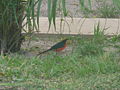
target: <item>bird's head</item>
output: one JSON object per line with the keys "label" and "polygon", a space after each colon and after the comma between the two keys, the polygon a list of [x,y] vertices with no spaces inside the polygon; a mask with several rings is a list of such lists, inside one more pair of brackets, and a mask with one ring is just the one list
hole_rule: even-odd
{"label": "bird's head", "polygon": [[65,42],[69,39],[65,39],[63,41]]}
{"label": "bird's head", "polygon": [[67,39],[65,39],[62,41],[68,45],[71,43],[71,40]]}

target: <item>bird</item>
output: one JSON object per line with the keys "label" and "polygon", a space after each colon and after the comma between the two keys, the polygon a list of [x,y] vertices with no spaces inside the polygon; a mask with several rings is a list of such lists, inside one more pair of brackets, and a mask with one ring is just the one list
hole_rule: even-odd
{"label": "bird", "polygon": [[52,46],[51,48],[42,52],[40,52],[36,55],[39,56],[41,54],[45,53],[49,51],[52,51],[59,52],[65,49],[67,45],[66,46],[67,42],[68,39],[65,39],[61,41]]}

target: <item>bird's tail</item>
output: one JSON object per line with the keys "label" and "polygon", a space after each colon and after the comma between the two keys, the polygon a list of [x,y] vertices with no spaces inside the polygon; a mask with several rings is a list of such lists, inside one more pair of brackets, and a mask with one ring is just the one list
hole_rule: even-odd
{"label": "bird's tail", "polygon": [[41,52],[40,52],[36,55],[39,56],[39,55],[47,52],[51,50],[52,49],[48,49],[48,50]]}

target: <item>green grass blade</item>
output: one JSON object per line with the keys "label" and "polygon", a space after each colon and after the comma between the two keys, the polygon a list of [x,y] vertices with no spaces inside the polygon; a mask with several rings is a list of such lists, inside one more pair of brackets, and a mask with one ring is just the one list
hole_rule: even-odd
{"label": "green grass blade", "polygon": [[[80,7],[83,11],[86,7],[85,4],[85,0],[79,0]],[[90,10],[92,8],[91,4],[91,0],[88,0],[88,5]]]}
{"label": "green grass blade", "polygon": [[57,4],[57,0],[53,0],[52,10],[52,14],[51,12],[53,18],[53,22],[55,30],[56,30],[56,22],[55,24],[56,18],[56,12]]}
{"label": "green grass blade", "polygon": [[26,14],[27,22],[28,32],[31,32],[32,21],[31,20],[31,3],[32,2],[28,1],[27,9],[26,10]]}
{"label": "green grass blade", "polygon": [[120,0],[113,0],[113,4],[120,10]]}
{"label": "green grass blade", "polygon": [[31,7],[30,5],[31,9],[31,12],[32,16],[31,17],[33,21],[32,24],[33,22],[33,29],[34,31],[34,27],[37,31],[37,27],[35,18],[35,14],[34,11],[35,13],[34,6],[35,8],[34,4],[35,0],[32,0],[31,3]]}
{"label": "green grass blade", "polygon": [[14,4],[13,5],[13,9],[14,13],[13,11],[15,17],[15,21],[18,27],[19,27],[18,18],[16,12],[16,8]]}
{"label": "green grass blade", "polygon": [[39,28],[39,22],[40,10],[42,2],[42,0],[39,0],[37,10],[37,20],[38,30]]}
{"label": "green grass blade", "polygon": [[66,4],[65,0],[62,0],[62,7],[64,16],[67,16],[66,5]]}
{"label": "green grass blade", "polygon": [[88,0],[88,4],[90,9],[92,9],[91,2],[91,0]]}
{"label": "green grass blade", "polygon": [[83,9],[84,9],[85,5],[84,7],[84,0],[79,0],[80,8]]}
{"label": "green grass blade", "polygon": [[52,7],[51,8],[52,3],[52,0],[48,0],[48,5],[47,3],[48,7],[48,14],[49,26],[49,30],[51,25],[52,19],[51,13]]}

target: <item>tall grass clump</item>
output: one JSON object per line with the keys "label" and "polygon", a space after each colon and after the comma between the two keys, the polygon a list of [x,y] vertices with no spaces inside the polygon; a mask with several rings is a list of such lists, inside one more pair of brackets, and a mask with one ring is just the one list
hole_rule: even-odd
{"label": "tall grass clump", "polygon": [[97,11],[96,9],[95,12],[96,12],[98,17],[105,18],[119,18],[120,10],[120,3],[119,5],[120,1],[120,0],[113,0],[111,1],[107,0],[103,0],[99,1],[101,0],[96,0],[98,5]]}
{"label": "tall grass clump", "polygon": [[93,55],[102,54],[104,52],[103,47],[105,47],[105,43],[106,37],[104,34],[104,29],[101,29],[100,27],[100,23],[99,23],[95,26],[94,27],[94,35],[89,38],[85,39],[86,38],[79,38],[78,41],[77,50],[80,54],[84,56],[85,55]]}
{"label": "tall grass clump", "polygon": [[114,5],[112,6],[107,4],[103,4],[100,8],[99,6],[99,11],[100,17],[105,18],[115,18],[119,17],[120,12],[118,10]]}
{"label": "tall grass clump", "polygon": [[[39,20],[40,12],[42,1],[43,0],[0,0],[0,32],[0,53],[2,54],[10,52],[16,52],[20,50],[22,42],[24,38],[24,36],[22,34],[23,30],[25,33],[24,35],[31,35],[34,31],[38,31],[39,29]],[[52,21],[56,29],[55,24],[56,12],[57,4],[58,0],[48,0],[47,5],[48,3],[48,13],[49,27],[50,29],[51,23]],[[60,7],[63,7],[62,12],[65,17],[66,15],[66,7],[65,0],[61,0],[61,2],[60,2],[62,6]]]}

